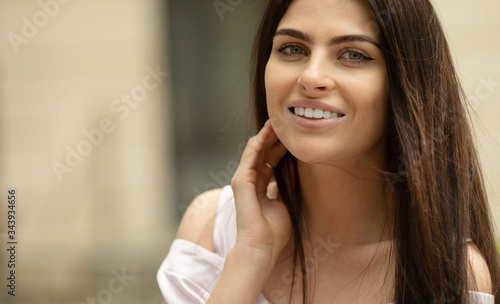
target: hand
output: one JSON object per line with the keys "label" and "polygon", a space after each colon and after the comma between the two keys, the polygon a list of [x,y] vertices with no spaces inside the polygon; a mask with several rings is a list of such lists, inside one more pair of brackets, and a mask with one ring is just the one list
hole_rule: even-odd
{"label": "hand", "polygon": [[249,140],[242,156],[240,164],[231,182],[235,198],[237,222],[237,241],[234,249],[251,257],[251,262],[265,272],[270,272],[274,266],[279,255],[290,240],[292,235],[292,228],[290,218],[287,210],[279,195],[275,200],[267,196],[268,187],[274,172],[268,165],[275,167],[287,151],[274,132],[270,123],[267,122],[260,132]]}

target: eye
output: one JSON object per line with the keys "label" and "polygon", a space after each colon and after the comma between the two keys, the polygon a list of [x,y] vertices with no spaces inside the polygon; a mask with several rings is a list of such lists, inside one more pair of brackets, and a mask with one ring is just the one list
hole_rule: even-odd
{"label": "eye", "polygon": [[301,47],[297,46],[289,46],[291,47],[287,47],[289,53],[294,55],[298,55],[303,53],[304,50]]}
{"label": "eye", "polygon": [[354,50],[350,49],[352,50],[344,50],[342,54],[341,53],[341,57],[349,62],[356,63],[361,63],[364,61],[370,61],[375,59],[371,58],[365,53],[359,50]]}
{"label": "eye", "polygon": [[284,45],[276,50],[277,52],[286,56],[297,56],[306,54],[306,52],[301,46],[297,45]]}
{"label": "eye", "polygon": [[354,51],[350,51],[350,52],[345,53],[348,54],[349,59],[352,60],[357,61],[362,59],[363,57],[364,56],[360,53]]}

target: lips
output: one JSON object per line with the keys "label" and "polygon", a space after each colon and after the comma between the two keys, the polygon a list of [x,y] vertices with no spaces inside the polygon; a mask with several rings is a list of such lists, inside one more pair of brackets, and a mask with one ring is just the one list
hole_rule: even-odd
{"label": "lips", "polygon": [[325,128],[330,128],[343,122],[346,115],[344,111],[330,104],[317,100],[303,99],[301,100],[295,100],[287,104],[289,112],[288,116],[294,124],[298,126],[302,129],[313,130],[317,130]]}
{"label": "lips", "polygon": [[292,113],[298,116],[310,119],[325,119],[336,118],[345,116],[345,114],[339,109],[332,105],[316,100],[297,100],[290,103],[289,109]]}
{"label": "lips", "polygon": [[293,107],[293,113],[296,115],[301,116],[306,118],[319,119],[326,119],[343,116],[343,114],[338,113],[320,109],[309,108],[297,107]]}

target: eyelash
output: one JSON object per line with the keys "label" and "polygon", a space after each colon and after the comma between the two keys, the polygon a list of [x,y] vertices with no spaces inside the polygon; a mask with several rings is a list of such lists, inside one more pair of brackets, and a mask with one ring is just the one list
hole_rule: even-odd
{"label": "eyelash", "polygon": [[[282,55],[284,51],[289,48],[294,47],[298,47],[305,51],[304,48],[299,45],[295,44],[286,44],[275,50]],[[291,56],[297,56],[297,54],[286,54],[284,55]]]}
{"label": "eyelash", "polygon": [[[374,59],[370,57],[364,52],[358,49],[352,48],[347,48],[342,50],[340,55],[341,57],[347,53],[352,52],[358,53],[362,56],[362,60],[352,60],[343,58],[346,60],[350,63],[356,64],[360,64],[364,62],[365,61],[370,61],[374,60]],[[298,47],[307,54],[307,51],[301,46],[297,44],[286,44],[276,49],[277,52],[285,56],[292,57],[303,55],[304,54],[286,54],[284,53],[286,49],[293,47]]]}

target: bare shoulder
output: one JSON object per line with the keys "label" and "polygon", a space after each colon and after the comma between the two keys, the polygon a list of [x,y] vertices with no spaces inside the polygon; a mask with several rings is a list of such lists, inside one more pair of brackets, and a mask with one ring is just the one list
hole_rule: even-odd
{"label": "bare shoulder", "polygon": [[468,266],[469,280],[468,284],[470,290],[475,291],[492,294],[492,285],[491,278],[488,266],[484,257],[476,246],[473,242],[467,242],[468,262]]}
{"label": "bare shoulder", "polygon": [[222,189],[215,189],[203,193],[194,199],[184,214],[178,229],[177,235],[176,237],[180,239],[184,239],[205,248],[210,251],[214,252],[213,239],[214,222],[217,206]]}

